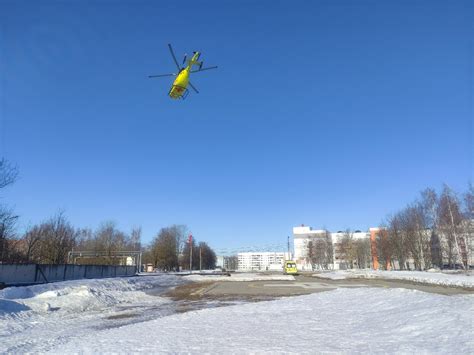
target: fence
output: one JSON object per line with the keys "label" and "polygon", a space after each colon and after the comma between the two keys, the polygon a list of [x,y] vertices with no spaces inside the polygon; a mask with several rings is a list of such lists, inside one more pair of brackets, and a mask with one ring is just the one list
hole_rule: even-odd
{"label": "fence", "polygon": [[42,283],[91,278],[105,278],[127,276],[132,276],[136,274],[136,266],[123,266],[101,265],[75,265],[71,264],[55,265],[25,264],[0,264],[0,283],[7,285],[16,285]]}

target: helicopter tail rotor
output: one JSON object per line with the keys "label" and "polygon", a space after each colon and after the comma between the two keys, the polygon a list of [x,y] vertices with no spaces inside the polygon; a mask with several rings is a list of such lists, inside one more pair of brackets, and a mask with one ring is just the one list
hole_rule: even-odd
{"label": "helicopter tail rotor", "polygon": [[207,70],[213,69],[217,69],[219,67],[215,66],[211,66],[213,67],[201,68],[197,70],[192,70],[191,73],[195,73]]}

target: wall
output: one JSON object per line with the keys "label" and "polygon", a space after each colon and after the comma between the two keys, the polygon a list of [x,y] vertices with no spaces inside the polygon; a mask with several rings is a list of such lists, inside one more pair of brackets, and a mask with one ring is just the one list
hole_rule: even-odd
{"label": "wall", "polygon": [[59,281],[71,280],[89,278],[102,278],[126,276],[134,276],[137,270],[135,266],[89,265],[74,265],[70,264],[60,265],[19,264],[0,264],[0,282],[9,285],[15,285],[41,283]]}

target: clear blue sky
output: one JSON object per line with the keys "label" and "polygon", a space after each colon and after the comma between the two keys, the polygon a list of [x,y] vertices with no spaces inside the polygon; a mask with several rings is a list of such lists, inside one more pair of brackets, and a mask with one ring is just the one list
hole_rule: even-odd
{"label": "clear blue sky", "polygon": [[[2,198],[21,216],[20,229],[44,220],[62,208],[75,226],[96,228],[102,220],[115,220],[123,231],[141,224],[146,242],[162,227],[172,224],[186,224],[198,240],[204,240],[217,249],[284,243],[293,226],[303,224],[335,230],[350,228],[363,230],[379,224],[385,216],[413,200],[421,189],[447,183],[456,190],[465,190],[473,174],[473,46],[473,6],[467,1],[119,1],[0,1],[1,154],[19,166],[21,178]],[[178,56],[200,49],[205,65],[219,65],[219,69],[191,77],[200,94],[191,93],[186,101],[174,101],[166,97],[172,78],[147,80],[149,74],[170,72],[175,69],[166,44],[172,43]]]}

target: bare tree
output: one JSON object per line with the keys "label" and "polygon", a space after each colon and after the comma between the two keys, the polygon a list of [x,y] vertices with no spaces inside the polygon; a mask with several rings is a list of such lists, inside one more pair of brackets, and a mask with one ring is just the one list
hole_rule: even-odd
{"label": "bare tree", "polygon": [[464,223],[459,200],[452,190],[446,185],[444,185],[440,198],[438,210],[439,226],[443,233],[446,237],[445,250],[448,262],[454,269],[459,261],[465,269],[467,266],[467,252],[461,253],[466,250],[466,244],[462,237],[463,223]]}
{"label": "bare tree", "polygon": [[137,228],[133,228],[130,235],[129,245],[129,249],[132,250],[137,251],[141,250],[141,239],[142,231],[141,227],[135,227]]}
{"label": "bare tree", "polygon": [[[0,262],[11,262],[15,249],[13,246],[14,242],[16,222],[18,218],[10,208],[1,203],[0,204]],[[10,164],[6,159],[2,158],[0,161],[0,190],[14,183],[18,176],[18,169]]]}
{"label": "bare tree", "polygon": [[129,242],[129,237],[124,233],[116,228],[116,222],[109,221],[102,224],[95,233],[95,251],[102,254],[105,254],[105,259],[108,264],[113,264],[113,265],[122,263],[122,257],[118,257],[115,252],[128,250]]}
{"label": "bare tree", "polygon": [[25,259],[27,263],[40,263],[40,256],[39,252],[43,235],[40,226],[35,226],[28,229],[22,238],[24,242],[25,248]]}
{"label": "bare tree", "polygon": [[333,265],[333,252],[332,238],[330,233],[326,231],[323,235],[319,236],[308,242],[307,247],[306,245],[307,251],[308,259],[313,269],[330,269]]}
{"label": "bare tree", "polygon": [[377,256],[379,260],[381,268],[387,270],[390,266],[392,262],[393,248],[392,244],[386,229],[383,225],[377,234],[376,241]]}
{"label": "bare tree", "polygon": [[333,242],[332,237],[330,232],[325,229],[324,237],[325,247],[325,268],[328,269],[332,269],[334,264],[334,253]]}
{"label": "bare tree", "polygon": [[86,251],[96,251],[95,246],[96,248],[96,244],[94,232],[89,228],[80,228],[77,232],[76,246],[77,250]]}
{"label": "bare tree", "polygon": [[18,177],[18,170],[16,166],[14,166],[10,163],[4,158],[3,158],[1,159],[0,160],[0,189],[2,189],[14,183]]}
{"label": "bare tree", "polygon": [[343,234],[342,238],[338,242],[338,252],[340,260],[341,260],[340,265],[344,269],[348,268],[352,269],[354,265],[355,253],[353,234],[349,228]]}
{"label": "bare tree", "polygon": [[315,263],[316,265],[315,256],[316,252],[315,247],[315,243],[314,245],[313,241],[309,241],[306,246],[307,250],[307,262],[311,263],[310,264],[312,269],[315,269]]}
{"label": "bare tree", "polygon": [[474,187],[472,183],[469,183],[468,189],[464,195],[464,212],[465,220],[463,224],[463,234],[465,242],[466,247],[467,259],[467,269],[469,269],[469,266],[473,264],[473,260],[472,259],[474,251],[474,214]]}
{"label": "bare tree", "polygon": [[357,263],[358,268],[364,269],[370,267],[371,253],[371,251],[370,238],[365,238],[363,239],[359,239],[354,241],[355,258]]}
{"label": "bare tree", "polygon": [[421,192],[421,198],[419,203],[423,211],[425,222],[426,233],[429,235],[429,251],[431,264],[438,267],[442,268],[442,254],[441,245],[438,227],[438,214],[437,212],[439,201],[437,194],[435,190],[431,188],[427,188]]}
{"label": "bare tree", "polygon": [[238,268],[238,256],[234,255],[231,256],[227,257],[226,258],[227,270],[237,270]]}
{"label": "bare tree", "polygon": [[0,205],[0,262],[12,262],[11,254],[13,253],[14,249],[13,247],[15,234],[15,228],[18,216],[14,215],[13,211],[5,206]]}
{"label": "bare tree", "polygon": [[30,242],[31,249],[29,253],[29,258],[33,261],[40,263],[53,264],[63,264],[67,262],[68,252],[75,246],[77,233],[66,218],[63,212],[59,212],[59,213],[45,222],[38,226],[35,226],[28,231],[27,237]]}
{"label": "bare tree", "polygon": [[321,239],[317,239],[315,240],[314,241],[314,265],[319,269],[326,269],[328,268],[327,263],[326,250],[327,248],[326,241]]}
{"label": "bare tree", "polygon": [[387,233],[390,240],[392,244],[393,253],[393,257],[398,261],[398,265],[401,270],[404,270],[406,267],[406,261],[409,256],[407,252],[405,242],[406,234],[403,228],[403,214],[400,212],[393,216],[389,217],[387,223]]}

